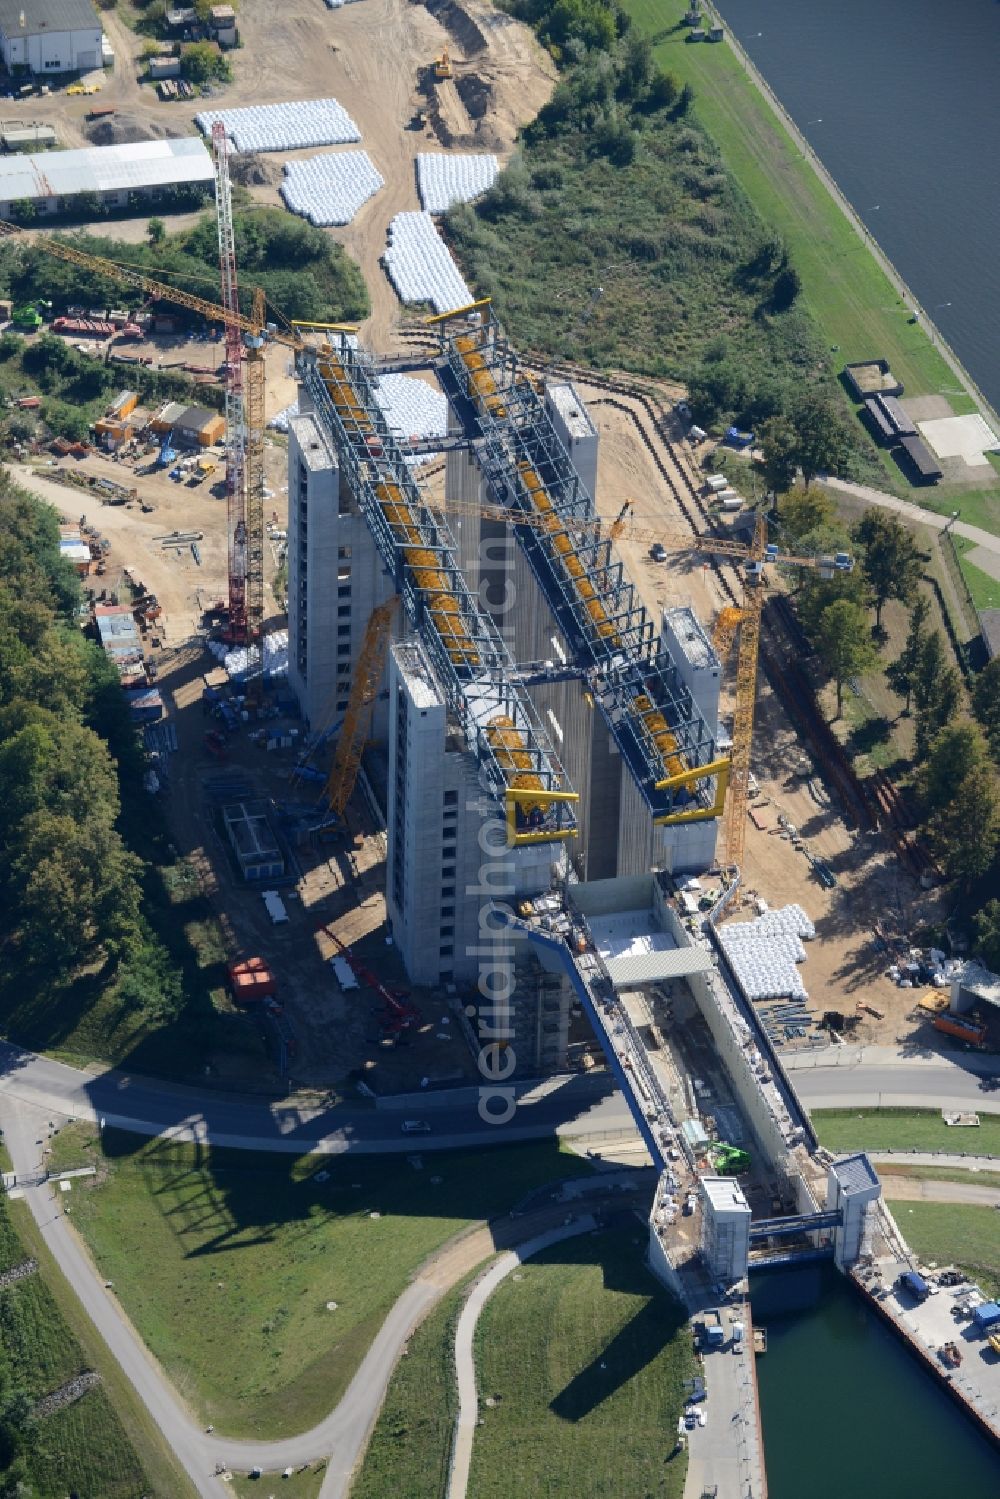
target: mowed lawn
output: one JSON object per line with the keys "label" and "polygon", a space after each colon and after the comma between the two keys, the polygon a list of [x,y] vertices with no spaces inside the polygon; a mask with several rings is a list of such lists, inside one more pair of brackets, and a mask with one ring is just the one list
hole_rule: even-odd
{"label": "mowed lawn", "polygon": [[446,1492],[448,1468],[458,1404],[454,1358],[455,1329],[467,1289],[484,1267],[479,1267],[469,1281],[446,1294],[409,1340],[406,1356],[401,1359],[392,1377],[361,1468],[350,1491],[351,1499],[386,1499],[387,1495],[404,1499],[439,1499]]}
{"label": "mowed lawn", "polygon": [[[878,356],[887,358],[909,396],[944,392],[957,415],[976,411],[974,399],[957,391],[956,376],[919,324],[910,322],[910,309],[742,67],[730,45],[705,46],[686,43],[687,28],[673,29],[687,8],[682,0],[621,0],[640,30],[655,39],[655,55],[662,66],[695,90],[693,112],[720,149],[726,165],[766,223],[783,237],[802,282],[801,297],[830,346],[837,345],[837,365]],[[885,486],[943,514],[959,507],[963,518],[1000,536],[1000,483],[969,492],[943,484],[932,490],[912,489],[889,457],[884,454]]]}
{"label": "mowed lawn", "polygon": [[696,1369],[691,1337],[683,1312],[644,1268],[645,1229],[636,1222],[635,1226],[567,1240],[526,1263],[500,1286],[485,1308],[477,1328],[476,1352],[481,1421],[474,1444],[468,1499],[518,1499],[542,1494],[548,1499],[604,1499],[610,1495],[668,1499],[683,1493],[688,1459],[682,1454],[668,1460],[683,1404],[684,1382]]}
{"label": "mowed lawn", "polygon": [[981,1113],[979,1127],[950,1127],[943,1122],[940,1111],[929,1109],[886,1108],[882,1109],[838,1109],[813,1111],[811,1117],[821,1143],[834,1152],[864,1150],[874,1153],[880,1151],[937,1151],[952,1154],[983,1155],[1000,1155],[1000,1115]]}
{"label": "mowed lawn", "polygon": [[73,1220],[145,1341],[203,1420],[234,1436],[276,1437],[310,1428],[336,1404],[390,1308],[424,1260],[468,1223],[506,1212],[530,1191],[552,1179],[588,1174],[587,1164],[549,1142],[487,1151],[380,1157],[303,1157],[201,1148],[107,1131],[100,1179],[74,1183]]}
{"label": "mowed lawn", "polygon": [[889,1200],[889,1206],[906,1240],[922,1261],[958,1265],[975,1280],[988,1295],[1000,1293],[1000,1215],[995,1208],[981,1206]]}

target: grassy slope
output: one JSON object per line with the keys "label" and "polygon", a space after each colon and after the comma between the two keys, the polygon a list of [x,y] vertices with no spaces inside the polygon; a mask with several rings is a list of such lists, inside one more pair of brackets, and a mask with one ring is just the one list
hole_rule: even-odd
{"label": "grassy slope", "polygon": [[[956,377],[918,323],[910,324],[907,306],[745,72],[730,46],[694,46],[685,42],[686,30],[664,32],[664,26],[678,21],[686,7],[678,0],[665,7],[657,0],[622,0],[623,7],[643,31],[658,38],[656,56],[663,66],[695,89],[694,113],[721,150],[725,162],[764,220],[784,237],[802,281],[802,298],[830,345],[839,345],[838,361],[847,362],[877,356],[886,357],[909,395],[947,392],[951,407],[959,414],[977,409],[966,393],[956,394]],[[945,514],[958,507],[964,519],[1000,534],[1000,485],[984,490],[965,490],[952,486],[913,490],[890,459],[884,454],[885,486]]]}
{"label": "grassy slope", "polygon": [[981,1113],[979,1128],[953,1128],[944,1124],[939,1111],[914,1109],[836,1109],[813,1111],[812,1119],[822,1144],[837,1152],[863,1149],[875,1153],[881,1150],[918,1151],[938,1151],[953,1154],[1000,1155],[1000,1115]]}
{"label": "grassy slope", "polygon": [[922,1260],[936,1262],[941,1265],[953,1263],[960,1266],[975,1279],[988,1294],[1000,1293],[1000,1214],[990,1207],[899,1201],[889,1203],[904,1237]]}
{"label": "grassy slope", "polygon": [[638,1226],[571,1240],[524,1264],[519,1280],[507,1279],[487,1304],[476,1333],[477,1381],[483,1395],[500,1395],[502,1403],[482,1410],[483,1423],[475,1437],[469,1499],[520,1499],[527,1494],[544,1494],[549,1499],[584,1499],[606,1495],[681,1496],[688,1466],[682,1456],[666,1462],[683,1402],[682,1381],[694,1371],[694,1357],[681,1310],[642,1267],[643,1231]]}
{"label": "grassy slope", "polygon": [[[452,1153],[426,1158],[425,1169],[415,1170],[405,1157],[337,1159],[213,1151],[142,1140],[108,1131],[108,1173],[102,1184],[79,1182],[74,1193],[74,1220],[149,1346],[205,1418],[234,1435],[278,1436],[310,1427],[336,1403],[395,1299],[421,1262],[469,1222],[504,1212],[528,1192],[552,1178],[586,1173],[584,1163],[546,1143],[490,1153]],[[311,1180],[317,1169],[330,1173],[326,1182]]]}
{"label": "grassy slope", "polygon": [[458,1405],[454,1366],[454,1338],[456,1325],[469,1282],[447,1294],[410,1339],[407,1353],[393,1375],[361,1469],[351,1490],[351,1499],[384,1499],[388,1495],[405,1495],[407,1499],[438,1499],[445,1492],[454,1426]]}
{"label": "grassy slope", "polygon": [[1000,1187],[1000,1171],[995,1171],[949,1167],[937,1167],[897,1163],[890,1157],[880,1162],[880,1174],[912,1178],[916,1180],[945,1181],[970,1186]]}
{"label": "grassy slope", "polygon": [[73,1405],[44,1419],[33,1431],[30,1446],[30,1469],[39,1499],[61,1499],[69,1492],[79,1493],[81,1499],[132,1499],[141,1492],[159,1499],[187,1499],[190,1490],[130,1386],[122,1376],[47,1251],[25,1206],[14,1202],[6,1212],[0,1206],[0,1241],[5,1262],[12,1263],[31,1255],[39,1261],[39,1273],[1,1294],[2,1357],[34,1401],[85,1369],[96,1369],[103,1381]]}
{"label": "grassy slope", "polygon": [[245,1475],[234,1475],[228,1491],[242,1499],[262,1499],[273,1491],[282,1499],[318,1499],[325,1471],[325,1463],[293,1474],[290,1478],[286,1479],[279,1474],[265,1474],[262,1480],[252,1479]]}

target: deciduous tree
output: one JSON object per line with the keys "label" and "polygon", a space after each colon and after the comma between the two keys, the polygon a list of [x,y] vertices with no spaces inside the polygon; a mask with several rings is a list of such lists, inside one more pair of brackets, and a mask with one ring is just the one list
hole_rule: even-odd
{"label": "deciduous tree", "polygon": [[892,691],[905,699],[904,713],[909,714],[915,677],[926,637],[926,622],[930,609],[929,601],[925,595],[917,594],[910,611],[907,637],[901,655],[887,667],[886,675],[887,681]]}
{"label": "deciduous tree", "polygon": [[993,898],[974,916],[973,923],[975,935],[975,953],[985,965],[995,973],[1000,973],[1000,899]]}
{"label": "deciduous tree", "polygon": [[1000,764],[1000,655],[992,659],[976,678],[972,692],[973,709],[988,738],[994,759]]}
{"label": "deciduous tree", "polygon": [[866,512],[854,533],[854,538],[864,550],[861,566],[869,582],[876,616],[876,628],[880,630],[882,613],[885,602],[890,599],[906,600],[915,594],[922,571],[922,559],[912,536],[895,515],[872,507]]}
{"label": "deciduous tree", "polygon": [[875,669],[878,663],[878,654],[872,642],[865,614],[857,604],[847,599],[839,599],[828,606],[820,617],[817,638],[817,647],[823,662],[835,683],[837,699],[837,717],[841,717],[843,685],[851,677],[862,676]]}

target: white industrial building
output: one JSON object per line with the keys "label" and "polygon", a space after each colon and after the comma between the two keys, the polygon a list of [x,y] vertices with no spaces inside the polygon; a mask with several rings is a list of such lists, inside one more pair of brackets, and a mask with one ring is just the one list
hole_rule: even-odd
{"label": "white industrial building", "polygon": [[39,76],[88,71],[102,67],[102,24],[91,0],[0,0],[0,54],[9,73],[14,76],[26,72]]}
{"label": "white industrial building", "polygon": [[710,1274],[727,1287],[739,1281],[745,1276],[749,1257],[751,1209],[738,1182],[729,1177],[703,1176],[699,1183],[702,1205],[702,1234],[701,1249]]}
{"label": "white industrial building", "polygon": [[201,140],[193,137],[0,157],[0,218],[16,217],[16,204],[32,202],[36,216],[72,212],[74,201],[81,193],[95,194],[108,208],[128,208],[132,193],[148,198],[169,187],[204,185],[207,191],[215,178],[211,156]]}

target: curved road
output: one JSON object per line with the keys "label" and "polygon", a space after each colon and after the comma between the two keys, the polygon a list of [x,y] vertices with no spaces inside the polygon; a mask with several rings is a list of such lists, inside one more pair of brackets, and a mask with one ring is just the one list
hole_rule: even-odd
{"label": "curved road", "polygon": [[[510,1125],[490,1126],[479,1115],[477,1090],[418,1095],[383,1109],[270,1102],[214,1094],[112,1070],[91,1074],[0,1042],[0,1106],[15,1173],[23,1179],[38,1171],[43,1119],[54,1114],[93,1121],[147,1135],[242,1148],[304,1153],[391,1152],[405,1148],[399,1121],[418,1112],[431,1123],[431,1134],[421,1136],[421,1149],[508,1143],[560,1133],[589,1137],[617,1136],[634,1128],[623,1099],[599,1079],[556,1079],[525,1091]],[[498,1248],[498,1235],[485,1227],[453,1242],[428,1263],[395,1304],[337,1408],[311,1431],[277,1442],[232,1441],[201,1430],[141,1341],[44,1184],[28,1184],[24,1194],[49,1248],[112,1353],[144,1402],[202,1499],[219,1499],[216,1464],[273,1470],[323,1458],[330,1459],[321,1499],[342,1499],[381,1404],[389,1377],[407,1337],[440,1295]],[[1000,1096],[981,1091],[980,1078],[992,1075],[978,1058],[959,1065],[939,1056],[905,1055],[896,1048],[841,1048],[786,1058],[796,1088],[807,1107],[931,1104],[935,1107],[1000,1108]],[[508,1243],[556,1226],[536,1219],[507,1227]]]}
{"label": "curved road", "polygon": [[455,1338],[455,1361],[460,1406],[456,1425],[447,1493],[447,1499],[466,1499],[475,1431],[479,1417],[478,1397],[474,1352],[475,1329],[485,1304],[502,1281],[527,1259],[544,1249],[567,1238],[592,1231],[597,1225],[596,1219],[589,1215],[526,1241],[516,1249],[502,1256],[477,1283],[469,1295],[458,1321]]}

